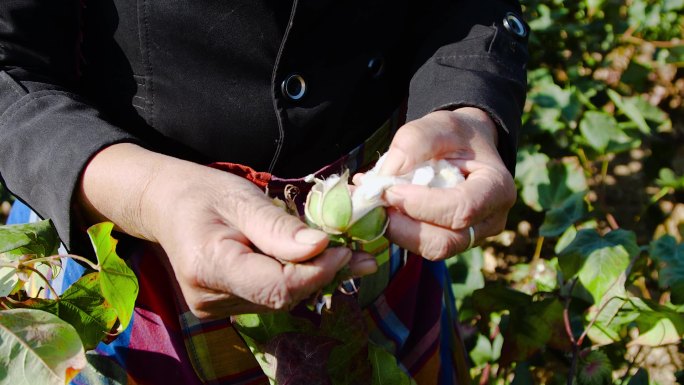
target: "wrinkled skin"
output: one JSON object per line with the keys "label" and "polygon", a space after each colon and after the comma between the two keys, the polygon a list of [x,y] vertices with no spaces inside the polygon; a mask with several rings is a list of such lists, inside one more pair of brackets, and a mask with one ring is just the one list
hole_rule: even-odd
{"label": "wrinkled skin", "polygon": [[495,125],[486,113],[476,108],[463,108],[453,111],[437,111],[402,126],[395,135],[380,173],[384,175],[401,175],[410,172],[415,166],[431,159],[447,159],[460,168],[466,176],[466,180],[452,188],[434,188],[411,185],[397,185],[386,190],[384,197],[389,205],[390,224],[386,236],[399,245],[432,260],[442,260],[466,249],[470,240],[468,226],[473,226],[475,236],[474,245],[487,237],[498,234],[504,229],[508,212],[516,200],[516,191],[513,179],[496,150],[497,134]]}

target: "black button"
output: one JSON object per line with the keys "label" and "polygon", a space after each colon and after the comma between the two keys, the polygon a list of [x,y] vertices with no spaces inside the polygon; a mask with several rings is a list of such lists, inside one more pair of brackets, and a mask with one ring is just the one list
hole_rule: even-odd
{"label": "black button", "polygon": [[510,12],[506,14],[503,20],[503,24],[506,29],[511,33],[520,38],[523,38],[527,36],[527,29],[525,25],[519,16]]}
{"label": "black button", "polygon": [[291,74],[282,81],[281,86],[281,93],[287,98],[291,100],[298,100],[302,98],[305,94],[307,89],[306,83],[301,75],[297,74]]}
{"label": "black button", "polygon": [[375,78],[379,77],[383,74],[384,70],[384,58],[381,56],[377,56],[370,59],[367,65],[367,67],[372,77]]}

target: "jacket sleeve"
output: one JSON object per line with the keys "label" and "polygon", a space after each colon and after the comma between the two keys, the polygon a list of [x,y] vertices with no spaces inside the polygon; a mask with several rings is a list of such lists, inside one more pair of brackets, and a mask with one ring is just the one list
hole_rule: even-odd
{"label": "jacket sleeve", "polygon": [[136,140],[131,135],[107,122],[99,111],[75,92],[78,76],[81,0],[3,0],[0,4],[0,175],[7,188],[44,218],[50,218],[55,224],[62,240],[69,249],[73,244],[88,245],[77,241],[84,233],[74,228],[76,222],[72,209],[74,192],[78,185],[81,172],[91,157],[103,147],[119,142]]}
{"label": "jacket sleeve", "polygon": [[499,152],[510,173],[514,174],[517,140],[526,93],[527,32],[530,30],[522,20],[522,14],[518,2],[513,0],[462,0],[438,3],[418,27],[418,31],[427,31],[415,73],[410,83],[407,116],[408,120],[415,119],[435,110],[456,108],[466,106],[477,107],[487,112],[497,125],[499,132]]}

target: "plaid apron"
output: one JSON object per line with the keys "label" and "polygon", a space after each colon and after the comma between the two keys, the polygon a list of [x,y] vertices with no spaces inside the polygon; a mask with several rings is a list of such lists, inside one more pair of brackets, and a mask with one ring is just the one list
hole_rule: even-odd
{"label": "plaid apron", "polygon": [[[133,252],[125,256],[139,279],[140,291],[133,317],[128,328],[110,344],[102,343],[88,355],[90,365],[71,382],[78,385],[118,384],[203,384],[240,385],[269,383],[252,354],[228,319],[204,321],[198,319],[189,311],[162,249],[158,245],[144,242]],[[371,340],[394,354],[401,368],[420,385],[462,385],[470,383],[464,346],[459,331],[449,275],[444,262],[432,262],[384,241],[372,244],[380,266],[376,274],[362,278],[357,296],[365,318]],[[396,116],[384,124],[370,139],[344,157],[318,171],[315,176],[320,178],[349,169],[352,173],[369,167],[388,146],[393,132],[400,123]],[[271,195],[282,198],[296,189],[298,193],[295,198],[300,207],[311,185],[302,179],[283,179],[239,165],[222,163],[211,166],[246,177]],[[65,288],[79,277],[82,268],[72,261],[67,261],[65,278],[58,286]]]}

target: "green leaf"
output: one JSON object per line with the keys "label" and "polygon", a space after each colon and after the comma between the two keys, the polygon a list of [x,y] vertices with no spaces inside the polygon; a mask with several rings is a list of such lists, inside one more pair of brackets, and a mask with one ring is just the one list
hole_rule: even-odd
{"label": "green leaf", "polygon": [[45,311],[55,315],[67,322],[75,328],[86,350],[94,349],[105,337],[115,324],[118,315],[105,300],[101,293],[98,278],[99,273],[92,273],[82,277],[68,288],[61,296],[59,300],[32,298],[22,302],[6,301],[5,306],[16,308],[30,308]]}
{"label": "green leaf", "polygon": [[[534,104],[534,108],[538,110],[543,110],[539,116],[547,116],[554,120],[540,120],[542,129],[548,131],[553,132],[557,131],[558,125],[553,123],[560,118],[567,122],[575,121],[581,110],[581,105],[574,88],[564,89],[557,85],[552,83],[542,83],[530,91],[530,99]],[[555,112],[548,115],[545,112]]]}
{"label": "green leaf", "polygon": [[304,332],[313,333],[315,329],[313,324],[307,320],[299,317],[294,317],[288,312],[278,311],[255,314],[245,314],[233,316],[233,323],[237,330],[242,334],[248,336],[256,342],[261,344],[265,344],[277,335],[282,333],[291,332]]}
{"label": "green leaf", "polygon": [[0,255],[4,254],[6,258],[12,259],[27,254],[37,257],[44,257],[56,254],[60,244],[58,236],[52,224],[49,220],[44,220],[28,224],[10,225],[0,226]]}
{"label": "green leaf", "polygon": [[673,170],[668,168],[663,168],[659,170],[659,176],[657,180],[656,179],[656,184],[661,187],[668,187],[677,190],[684,190],[684,176],[677,176]]}
{"label": "green leaf", "polygon": [[509,279],[515,289],[531,295],[541,292],[552,292],[558,287],[557,270],[558,270],[556,258],[549,260],[539,258],[528,264],[517,264],[510,267],[511,272],[509,276]]}
{"label": "green leaf", "polygon": [[[612,231],[602,237],[596,230],[585,229],[579,231],[575,238],[559,255],[559,264],[566,280],[576,276],[582,284],[591,294],[597,305],[601,303],[605,294],[615,286],[620,286],[619,281],[623,279],[631,258],[637,254],[639,250],[634,233],[620,229]],[[620,287],[624,290],[624,284]]]}
{"label": "green leaf", "polygon": [[586,0],[590,15],[595,13],[602,8],[605,1],[606,0]]}
{"label": "green leaf", "polygon": [[540,186],[545,185],[550,185],[550,177],[547,168],[547,164],[550,160],[547,155],[539,152],[538,148],[528,146],[520,149],[517,156],[516,173],[516,180],[521,187],[521,197],[525,204],[536,211],[541,211],[545,208],[540,204]]}
{"label": "green leaf", "polygon": [[476,290],[473,294],[473,302],[474,306],[481,314],[485,315],[506,310],[513,310],[517,308],[529,306],[532,300],[531,296],[508,287],[501,282],[497,282],[487,285],[482,289]]}
{"label": "green leaf", "polygon": [[568,197],[558,206],[546,212],[544,221],[540,227],[539,231],[541,236],[550,237],[559,236],[575,223],[582,219],[587,214],[586,205],[584,198],[587,192],[578,192]]}
{"label": "green leaf", "polygon": [[101,291],[104,297],[116,312],[122,329],[125,330],[131,319],[139,289],[138,281],[134,273],[116,253],[116,245],[119,242],[110,235],[114,225],[110,222],[105,222],[89,227],[88,233],[96,253],[100,268],[100,274],[99,279]]}
{"label": "green leaf", "polygon": [[680,343],[684,334],[684,315],[679,313],[674,309],[650,301],[633,298],[632,301],[635,304],[639,314],[635,321],[639,332],[639,336],[628,344],[628,346],[634,345],[657,346]]}
{"label": "green leaf", "polygon": [[469,296],[476,290],[484,287],[484,277],[482,270],[484,263],[484,255],[481,248],[473,248],[452,258],[447,259],[446,263],[452,282],[452,290],[457,301],[458,302],[462,301],[465,297]]}
{"label": "green leaf", "polygon": [[494,354],[492,344],[490,340],[485,336],[481,334],[478,334],[476,343],[470,352],[470,357],[474,364],[478,367],[494,361]]}
{"label": "green leaf", "polygon": [[651,243],[650,248],[650,254],[657,264],[659,284],[661,288],[670,288],[671,292],[671,302],[674,304],[684,304],[684,244],[678,244],[673,236],[666,235]]}
{"label": "green leaf", "polygon": [[538,4],[537,10],[539,14],[537,18],[529,21],[529,25],[532,31],[543,31],[549,28],[554,24],[554,20],[551,16],[551,9],[547,5],[543,4]]}
{"label": "green leaf", "polygon": [[333,297],[331,309],[323,309],[320,327],[320,333],[338,340],[339,344],[332,349],[327,365],[327,370],[334,384],[366,384],[371,381],[372,369],[368,359],[369,353],[368,343],[369,337],[364,318],[360,308],[353,297],[342,295]]}
{"label": "green leaf", "polygon": [[608,345],[621,340],[621,337],[618,331],[617,332],[615,327],[608,326],[598,322],[595,322],[588,331],[587,335],[595,345],[599,346]]}
{"label": "green leaf", "polygon": [[551,162],[547,155],[538,152],[537,148],[527,147],[520,150],[518,154],[518,162],[516,168],[516,179],[521,188],[521,197],[528,206],[537,211],[547,210],[562,206],[567,198],[576,193],[587,190],[587,183],[585,175],[576,158],[566,158],[561,161]]}
{"label": "green leaf", "polygon": [[61,296],[59,303],[63,308],[59,315],[63,319],[76,327],[87,350],[94,349],[97,344],[110,332],[115,323],[117,318],[117,314],[110,304],[106,302],[101,290],[100,282],[100,273],[92,273],[83,276],[69,287]]}
{"label": "green leaf", "polygon": [[560,162],[551,162],[548,168],[549,183],[539,185],[539,199],[542,206],[546,209],[552,209],[563,205],[568,198],[577,193],[586,191],[588,185],[584,172],[575,158],[567,158]]}
{"label": "green leaf", "polygon": [[0,380],[0,384],[17,385],[49,384],[62,385],[66,383],[86,365],[86,360],[83,348],[77,332],[72,326],[52,314],[38,310],[27,309],[0,310],[0,368],[4,368],[4,373]]}
{"label": "green leaf", "polygon": [[398,366],[395,356],[388,352],[383,348],[371,343],[369,346],[369,353],[368,357],[371,363],[373,369],[371,385],[410,385],[413,381]]}
{"label": "green leaf", "polygon": [[520,307],[511,311],[508,323],[504,332],[504,342],[499,363],[505,367],[512,363],[525,361],[546,346],[550,346],[556,349],[570,351],[570,342],[565,332],[563,317],[563,305],[559,300],[550,298],[542,301],[533,302],[528,306]]}
{"label": "green leaf", "polygon": [[548,299],[536,302],[532,302],[532,296],[513,290],[500,283],[493,283],[475,291],[472,298],[474,306],[483,317],[488,318],[490,314],[507,310],[509,314],[509,320],[503,332],[504,340],[499,361],[502,366],[507,366],[514,362],[524,361],[547,345],[562,350],[569,350],[570,342],[565,334],[564,323],[562,316],[563,305],[556,299]]}
{"label": "green leaf", "polygon": [[86,358],[88,363],[84,369],[74,379],[73,383],[78,384],[125,385],[130,384],[129,376],[123,368],[119,365],[117,361],[96,352],[86,352]]}
{"label": "green leaf", "polygon": [[636,124],[639,129],[642,133],[647,135],[650,134],[650,128],[640,110],[634,103],[629,100],[623,100],[622,96],[613,90],[609,89],[606,92],[610,98],[615,104],[618,108],[621,111]]}
{"label": "green leaf", "polygon": [[18,283],[19,279],[17,275],[17,269],[13,267],[6,267],[2,266],[4,267],[0,267],[0,297],[6,296],[10,294],[14,289]]}
{"label": "green leaf", "polygon": [[584,138],[592,148],[602,155],[611,152],[619,153],[638,146],[641,142],[632,138],[625,133],[620,127],[615,119],[610,115],[603,112],[593,111],[587,111],[584,115],[580,123],[580,130]]}

